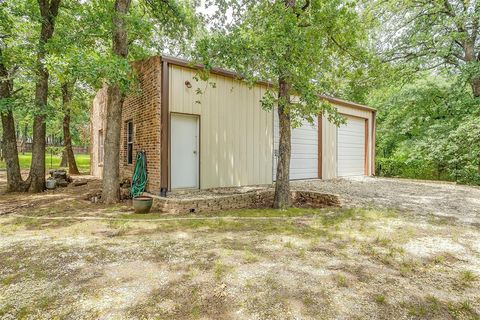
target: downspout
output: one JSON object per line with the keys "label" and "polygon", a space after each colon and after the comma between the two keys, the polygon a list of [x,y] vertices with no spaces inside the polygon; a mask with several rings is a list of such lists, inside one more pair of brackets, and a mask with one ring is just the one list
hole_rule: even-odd
{"label": "downspout", "polygon": [[160,184],[160,196],[166,197],[167,193],[169,189],[169,152],[170,148],[169,143],[169,78],[169,66],[168,62],[162,59],[161,62],[161,131],[160,165],[160,175],[161,179]]}
{"label": "downspout", "polygon": [[374,176],[376,175],[376,128],[376,111],[372,111],[372,141],[371,160],[371,175]]}

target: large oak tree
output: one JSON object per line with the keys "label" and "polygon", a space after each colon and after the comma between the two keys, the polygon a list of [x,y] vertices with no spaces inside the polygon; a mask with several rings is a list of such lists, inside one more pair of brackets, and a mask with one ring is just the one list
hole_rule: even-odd
{"label": "large oak tree", "polygon": [[395,61],[410,65],[415,70],[424,69],[444,69],[457,74],[461,74],[470,85],[474,96],[480,98],[480,0],[409,0],[407,1],[375,1],[373,8],[374,14],[380,18],[378,49],[383,56],[385,61]]}
{"label": "large oak tree", "polygon": [[38,0],[38,4],[41,17],[41,27],[37,50],[37,74],[35,92],[35,114],[33,126],[32,159],[29,176],[29,190],[32,192],[39,192],[45,190],[45,161],[46,139],[46,113],[48,96],[49,78],[49,73],[45,65],[45,60],[47,53],[47,43],[53,35],[55,27],[55,20],[58,14],[61,0]]}
{"label": "large oak tree", "polygon": [[[195,25],[195,15],[189,2],[169,0],[158,1],[150,0],[139,1],[131,0],[115,0],[112,17],[112,49],[113,59],[120,64],[127,65],[129,56],[129,44],[142,34],[135,32],[129,37],[129,30],[133,31],[128,22],[143,20],[141,19],[133,19],[132,10],[144,7],[150,18],[154,19],[159,34],[165,38],[169,36],[177,40],[188,37]],[[119,190],[120,140],[122,107],[126,93],[125,86],[121,84],[129,81],[125,78],[117,78],[117,81],[109,81],[107,91],[106,129],[104,147],[104,162],[103,181],[102,200],[106,203],[113,203],[119,201]],[[164,39],[157,39],[159,43]]]}
{"label": "large oak tree", "polygon": [[[59,12],[60,0],[38,0],[19,3],[1,3],[1,42],[2,88],[5,89],[1,97],[2,127],[5,159],[7,163],[7,191],[23,191],[28,189],[33,192],[43,191],[45,186],[45,140],[46,128],[45,124],[47,108],[49,73],[45,66],[45,59],[48,53],[47,44],[53,35],[55,27],[55,20]],[[31,72],[23,72],[33,77],[35,85],[33,92],[33,107],[30,111],[34,114],[32,160],[29,176],[26,181],[22,180],[18,163],[18,151],[16,145],[16,135],[14,117],[14,108],[18,97],[11,94],[30,86],[22,82],[23,86],[18,89],[13,89],[14,81],[20,70],[35,70]],[[35,62],[30,61],[29,48],[37,58]],[[38,30],[38,36],[33,36],[32,30]]]}
{"label": "large oak tree", "polygon": [[197,50],[200,62],[207,66],[219,65],[234,69],[252,84],[258,80],[268,80],[273,84],[262,99],[263,107],[278,112],[280,132],[276,178],[274,207],[283,209],[290,206],[290,194],[289,173],[291,150],[291,128],[306,120],[312,122],[320,115],[325,114],[332,122],[339,123],[343,120],[331,105],[320,100],[318,95],[336,92],[338,79],[343,70],[354,68],[352,61],[362,60],[359,54],[358,45],[364,38],[363,29],[354,2],[341,0],[277,0],[273,1],[261,0],[246,4],[243,11],[231,28],[217,32],[200,41]]}

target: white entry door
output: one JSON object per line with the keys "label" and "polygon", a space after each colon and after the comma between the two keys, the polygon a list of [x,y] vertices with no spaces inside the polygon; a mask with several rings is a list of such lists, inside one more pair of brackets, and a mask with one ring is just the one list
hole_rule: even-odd
{"label": "white entry door", "polygon": [[365,144],[365,139],[366,123],[365,119],[347,116],[347,123],[340,126],[337,130],[337,176],[341,177],[346,176],[360,176],[365,174],[365,159],[366,155]]}
{"label": "white entry door", "polygon": [[171,146],[171,189],[192,188],[199,188],[199,143],[198,139],[199,131],[199,117],[194,115],[175,114],[171,114],[171,136],[170,140]]}

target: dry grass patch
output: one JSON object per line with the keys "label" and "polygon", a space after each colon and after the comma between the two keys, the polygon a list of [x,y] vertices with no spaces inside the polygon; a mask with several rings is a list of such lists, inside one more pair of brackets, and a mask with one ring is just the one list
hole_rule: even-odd
{"label": "dry grass patch", "polygon": [[480,232],[473,228],[449,224],[431,225],[428,218],[379,209],[243,210],[222,213],[218,217],[210,215],[165,216],[156,214],[136,215],[122,211],[123,207],[102,208],[102,216],[120,217],[125,220],[81,221],[70,219],[64,221],[7,217],[0,219],[0,255],[6,259],[0,260],[0,291],[6,293],[0,303],[1,314],[18,318],[43,314],[50,318],[69,316],[73,318],[167,318],[184,319],[271,318],[288,319],[301,318],[324,319],[349,318],[375,318],[477,319],[480,309],[477,269],[480,265],[480,258],[473,251],[472,235],[480,236]]}

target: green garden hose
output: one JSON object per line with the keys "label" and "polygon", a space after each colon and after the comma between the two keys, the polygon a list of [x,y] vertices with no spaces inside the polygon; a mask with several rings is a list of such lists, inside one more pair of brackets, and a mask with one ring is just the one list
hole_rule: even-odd
{"label": "green garden hose", "polygon": [[146,156],[144,151],[138,151],[136,157],[135,166],[132,181],[131,187],[130,191],[132,198],[138,197],[144,190],[148,180],[147,167],[146,160]]}

